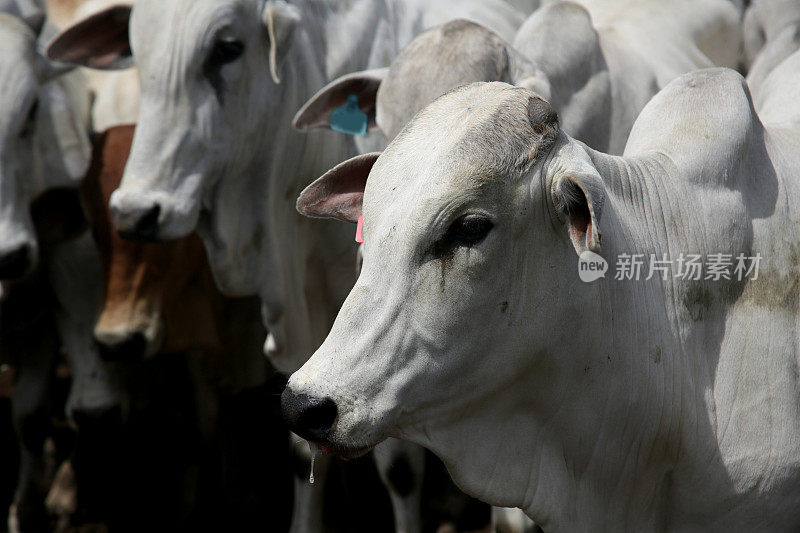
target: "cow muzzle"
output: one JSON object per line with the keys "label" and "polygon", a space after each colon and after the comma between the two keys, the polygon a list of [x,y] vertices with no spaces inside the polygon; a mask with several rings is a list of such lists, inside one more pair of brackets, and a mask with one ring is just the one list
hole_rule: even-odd
{"label": "cow muzzle", "polygon": [[331,431],[338,415],[338,409],[336,403],[330,398],[318,398],[304,394],[298,394],[287,387],[281,395],[281,406],[283,415],[293,432],[308,440],[317,442],[324,441]]}
{"label": "cow muzzle", "polygon": [[125,239],[140,242],[148,242],[157,240],[159,225],[159,217],[161,210],[160,205],[156,205],[136,211],[118,219],[117,225],[119,235]]}
{"label": "cow muzzle", "polygon": [[146,242],[172,240],[184,237],[192,232],[196,227],[199,214],[199,205],[194,206],[194,201],[189,201],[185,204],[173,201],[167,194],[159,192],[130,192],[119,189],[112,194],[109,204],[114,224],[121,237],[132,241]]}

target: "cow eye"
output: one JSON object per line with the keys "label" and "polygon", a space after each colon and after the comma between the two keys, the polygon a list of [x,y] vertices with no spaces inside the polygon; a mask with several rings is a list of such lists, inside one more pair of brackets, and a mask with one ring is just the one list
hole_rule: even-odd
{"label": "cow eye", "polygon": [[221,66],[222,65],[230,63],[238,59],[243,53],[244,49],[244,45],[241,41],[234,39],[220,39],[215,42],[209,57],[209,62],[212,64]]}
{"label": "cow eye", "polygon": [[39,103],[37,99],[33,103],[30,109],[26,118],[25,123],[21,132],[20,133],[20,137],[28,137],[33,133],[36,117],[38,113]]}
{"label": "cow eye", "polygon": [[464,215],[454,221],[447,230],[444,235],[434,246],[434,255],[443,255],[457,247],[470,247],[478,244],[486,237],[495,224],[487,217],[482,215]]}

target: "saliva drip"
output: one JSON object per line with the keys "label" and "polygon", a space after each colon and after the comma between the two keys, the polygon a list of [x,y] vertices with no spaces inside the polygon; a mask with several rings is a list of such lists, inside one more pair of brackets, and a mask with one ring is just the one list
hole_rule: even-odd
{"label": "saliva drip", "polygon": [[315,459],[317,454],[320,450],[319,446],[311,442],[308,442],[311,458],[310,473],[309,480],[310,484],[314,484],[315,481],[314,474]]}

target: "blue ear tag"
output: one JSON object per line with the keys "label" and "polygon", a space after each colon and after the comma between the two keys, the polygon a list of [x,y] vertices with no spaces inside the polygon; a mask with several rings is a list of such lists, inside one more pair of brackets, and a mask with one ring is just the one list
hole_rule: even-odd
{"label": "blue ear tag", "polygon": [[365,135],[367,131],[368,119],[367,115],[361,111],[358,104],[359,100],[357,94],[350,94],[345,105],[332,111],[330,119],[331,128],[337,131],[353,135]]}

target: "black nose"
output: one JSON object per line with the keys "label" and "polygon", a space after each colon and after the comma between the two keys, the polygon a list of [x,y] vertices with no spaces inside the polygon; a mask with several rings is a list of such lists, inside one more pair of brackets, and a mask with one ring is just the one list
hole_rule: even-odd
{"label": "black nose", "polygon": [[132,363],[140,361],[144,358],[147,346],[147,342],[145,336],[140,332],[134,332],[124,337],[111,339],[107,338],[94,338],[100,355],[103,360],[111,362],[125,362]]}
{"label": "black nose", "polygon": [[157,239],[159,224],[159,218],[161,210],[160,205],[156,204],[150,208],[141,212],[135,220],[132,229],[120,227],[119,232],[120,236],[127,240],[140,241],[153,241]]}
{"label": "black nose", "polygon": [[329,398],[317,398],[303,394],[295,394],[288,386],[283,392],[281,398],[282,413],[291,428],[297,435],[310,440],[323,440],[329,433],[336,419],[338,412],[335,402]]}
{"label": "black nose", "polygon": [[0,279],[5,279],[7,280],[20,278],[26,274],[32,265],[32,253],[30,249],[27,245],[23,245],[0,256]]}

